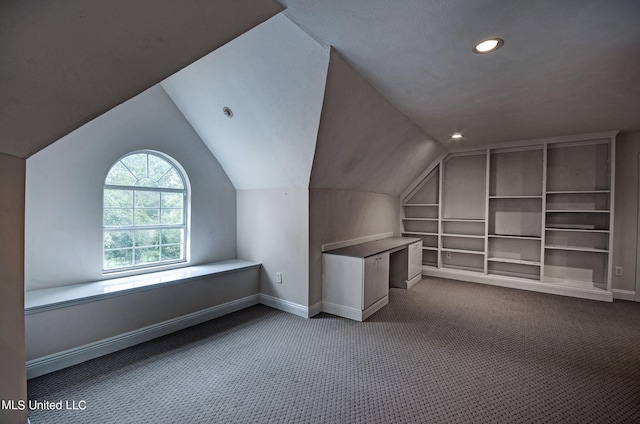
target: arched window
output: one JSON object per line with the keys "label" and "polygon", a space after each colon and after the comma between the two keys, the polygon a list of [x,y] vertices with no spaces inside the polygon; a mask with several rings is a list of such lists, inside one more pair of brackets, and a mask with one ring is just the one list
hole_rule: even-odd
{"label": "arched window", "polygon": [[103,193],[103,272],[142,268],[186,261],[187,234],[188,180],[178,164],[166,155],[151,151],[136,151],[122,158],[113,165],[106,176]]}

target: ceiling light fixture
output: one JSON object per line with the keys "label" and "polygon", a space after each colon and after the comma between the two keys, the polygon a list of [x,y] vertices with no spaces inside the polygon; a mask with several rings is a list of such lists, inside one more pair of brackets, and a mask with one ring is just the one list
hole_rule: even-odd
{"label": "ceiling light fixture", "polygon": [[491,38],[477,43],[473,49],[473,52],[477,54],[486,54],[494,51],[501,47],[504,43],[503,39],[497,38]]}
{"label": "ceiling light fixture", "polygon": [[233,113],[231,109],[230,108],[225,106],[224,108],[223,106],[223,114],[229,118],[231,118],[233,117]]}
{"label": "ceiling light fixture", "polygon": [[463,138],[463,135],[460,133],[455,133],[451,135],[451,139],[457,139],[455,140]]}

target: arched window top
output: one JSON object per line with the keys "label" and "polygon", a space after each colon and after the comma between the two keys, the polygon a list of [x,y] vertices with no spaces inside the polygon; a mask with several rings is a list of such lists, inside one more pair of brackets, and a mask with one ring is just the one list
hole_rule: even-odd
{"label": "arched window top", "polygon": [[108,173],[104,185],[121,186],[147,187],[177,189],[185,189],[185,183],[181,174],[171,163],[161,156],[151,152],[137,152],[129,155],[121,159],[113,165]]}

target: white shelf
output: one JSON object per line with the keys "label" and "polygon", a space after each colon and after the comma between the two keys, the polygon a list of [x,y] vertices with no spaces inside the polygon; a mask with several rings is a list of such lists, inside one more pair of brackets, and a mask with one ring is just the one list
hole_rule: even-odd
{"label": "white shelf", "polygon": [[589,191],[547,191],[546,194],[609,194],[611,190],[591,190]]}
{"label": "white shelf", "polygon": [[530,196],[523,195],[523,196],[516,195],[512,195],[510,196],[489,196],[489,199],[516,199],[514,200],[521,199],[542,199],[543,197],[542,195]]}
{"label": "white shelf", "polygon": [[562,278],[545,277],[542,281],[543,283],[548,284],[565,287],[580,288],[594,290],[600,290],[604,292],[607,290],[599,288],[594,282]]}
{"label": "white shelf", "polygon": [[588,210],[568,209],[564,209],[562,210],[546,210],[547,213],[610,213],[610,210]]}
{"label": "white shelf", "polygon": [[445,237],[449,237],[468,238],[479,239],[483,239],[485,238],[484,235],[476,235],[460,234],[444,233],[440,236]]}
{"label": "white shelf", "polygon": [[489,234],[488,237],[493,238],[515,239],[522,240],[541,240],[541,236],[536,236],[516,235],[505,235],[493,234]]}
{"label": "white shelf", "polygon": [[467,250],[459,249],[447,248],[443,248],[440,250],[444,252],[461,253],[467,254],[484,255],[484,251]]}
{"label": "white shelf", "polygon": [[495,257],[491,257],[486,260],[493,262],[497,262],[515,264],[524,265],[539,266],[542,264],[538,261],[535,261],[523,260],[504,258]]}
{"label": "white shelf", "polygon": [[412,207],[410,206],[421,207],[436,207],[440,205],[438,204],[417,204],[405,203],[401,205],[403,206],[407,206]]}
{"label": "white shelf", "polygon": [[438,236],[438,233],[430,232],[423,232],[409,231],[405,231],[401,233],[404,235],[413,235],[432,236]]}
{"label": "white shelf", "polygon": [[546,244],[545,249],[561,250],[574,251],[587,252],[604,253],[608,253],[608,250],[585,247],[568,246],[558,245],[547,245]]}
{"label": "white shelf", "polygon": [[442,221],[447,222],[470,222],[479,223],[483,223],[486,221],[483,219],[472,219],[452,218],[443,218]]}
{"label": "white shelf", "polygon": [[438,221],[438,218],[402,218],[402,220],[413,221]]}
{"label": "white shelf", "polygon": [[444,264],[443,263],[443,268],[453,269],[472,273],[483,273],[485,269],[475,267],[458,265]]}
{"label": "white shelf", "polygon": [[438,247],[427,246],[423,246],[422,249],[425,250],[434,251],[438,251]]}
{"label": "white shelf", "polygon": [[590,225],[588,229],[586,226],[583,228],[578,228],[578,224],[570,226],[565,228],[561,227],[546,227],[546,230],[565,231],[571,231],[592,232],[609,232],[609,230],[603,229],[589,228],[594,226]]}
{"label": "white shelf", "polygon": [[595,233],[607,233],[611,232],[609,230],[589,229],[566,228],[557,228],[547,227],[546,226],[545,231],[549,231],[570,232],[574,232]]}

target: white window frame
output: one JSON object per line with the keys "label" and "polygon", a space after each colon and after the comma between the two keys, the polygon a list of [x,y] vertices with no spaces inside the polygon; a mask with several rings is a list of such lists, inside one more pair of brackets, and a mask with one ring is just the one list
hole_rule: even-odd
{"label": "white window frame", "polygon": [[[183,266],[189,263],[190,243],[189,229],[190,225],[190,184],[186,172],[176,160],[164,153],[152,150],[138,150],[126,154],[114,162],[107,172],[103,186],[102,223],[102,271],[104,275],[140,270],[146,270],[150,271],[174,267],[178,265]],[[115,185],[106,183],[106,179],[113,168],[120,163],[127,167],[122,161],[128,157],[137,154],[143,154],[155,156],[168,163],[171,167],[164,175],[174,169],[181,178],[183,189],[138,186],[134,185]],[[135,192],[183,193],[182,224],[175,224],[135,225]],[[135,264],[136,249],[141,249],[150,246],[136,246],[135,235],[135,230],[161,230],[163,229],[182,229],[184,235],[182,243],[172,243],[163,245],[161,239],[159,244],[161,256],[162,246],[182,245],[182,258],[178,259],[139,264]],[[105,190],[120,190],[133,191],[134,200],[131,208],[132,210],[133,220],[131,225],[113,226],[104,226],[105,209],[104,196]],[[107,231],[132,231],[134,235],[131,248],[123,248],[105,249],[105,238]],[[132,265],[112,268],[105,268],[105,252],[113,250],[126,250],[131,249],[132,259]],[[162,216],[162,202],[158,208],[160,216]],[[129,170],[134,177],[133,171]]]}

